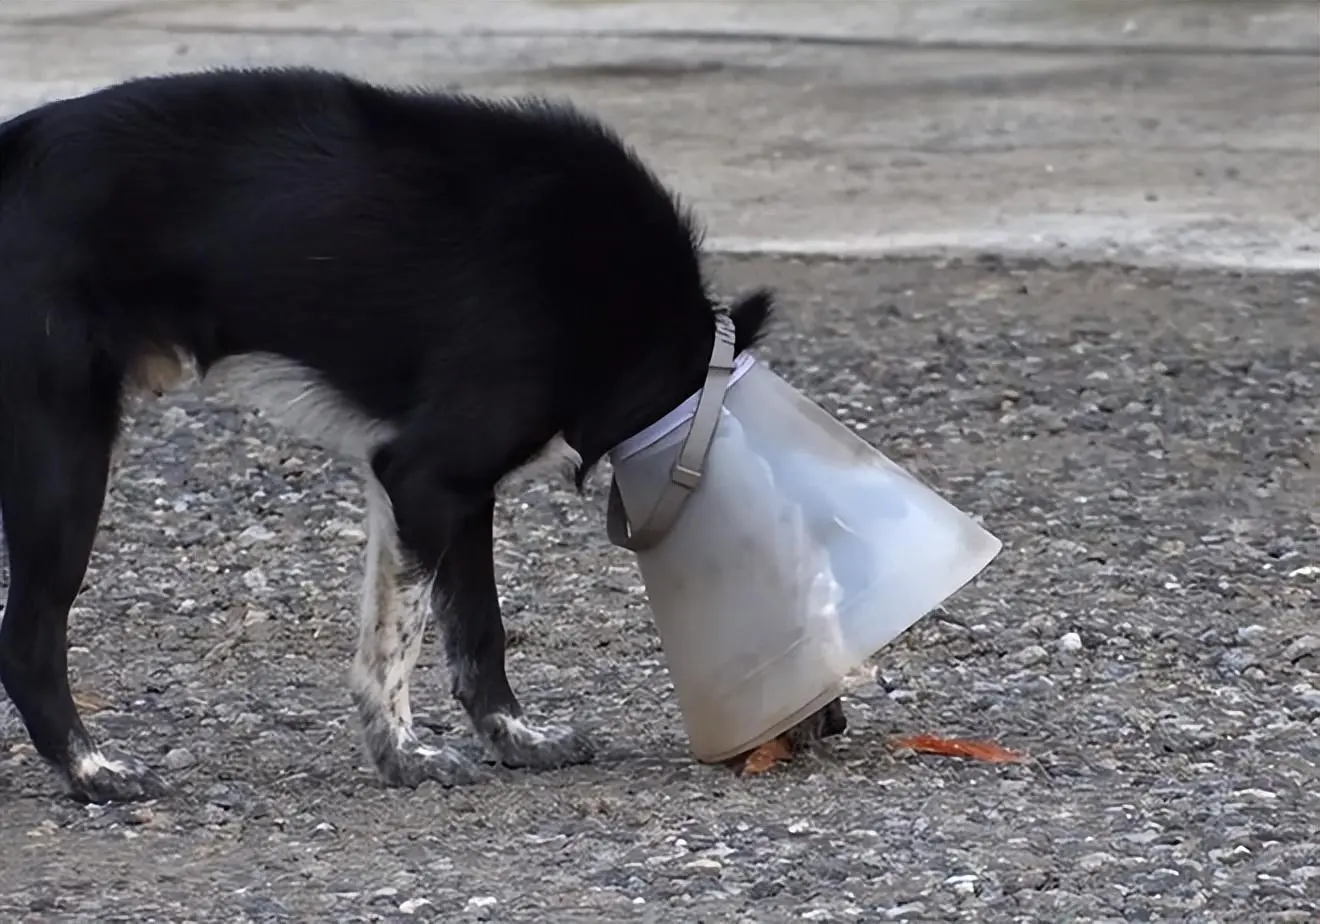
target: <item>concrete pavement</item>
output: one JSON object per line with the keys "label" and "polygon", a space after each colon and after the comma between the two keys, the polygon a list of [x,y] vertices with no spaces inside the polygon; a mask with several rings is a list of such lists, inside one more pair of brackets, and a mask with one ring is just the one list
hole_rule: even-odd
{"label": "concrete pavement", "polygon": [[1295,0],[1230,0],[1154,2],[1147,0],[793,0],[375,0],[297,0],[275,3],[258,0],[20,0],[7,4],[0,18],[17,23],[98,26],[145,24],[191,29],[261,32],[339,32],[425,35],[490,33],[504,35],[516,34],[783,37],[806,41],[1007,47],[1020,46],[1079,48],[1217,50],[1316,52],[1315,5]]}
{"label": "concrete pavement", "polygon": [[0,8],[0,111],[6,112],[131,75],[209,66],[305,63],[341,68],[381,80],[458,85],[482,93],[535,92],[569,95],[615,122],[707,219],[712,250],[853,254],[982,250],[1078,259],[1291,270],[1320,268],[1320,16],[1312,2],[1011,2],[723,2],[324,0],[272,4],[247,0],[7,0]]}

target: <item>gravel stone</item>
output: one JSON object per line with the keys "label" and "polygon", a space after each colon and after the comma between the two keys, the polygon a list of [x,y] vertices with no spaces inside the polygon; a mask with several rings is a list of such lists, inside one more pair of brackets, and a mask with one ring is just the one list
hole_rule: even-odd
{"label": "gravel stone", "polygon": [[1049,659],[1048,651],[1040,645],[1030,645],[1016,652],[1010,656],[1010,660],[1016,667],[1032,667]]}
{"label": "gravel stone", "polygon": [[1248,645],[1261,643],[1268,639],[1269,635],[1269,631],[1265,626],[1254,624],[1249,626],[1245,626],[1237,630],[1236,637],[1238,643]]}
{"label": "gravel stone", "polygon": [[276,538],[276,533],[261,525],[257,524],[247,528],[238,535],[236,543],[240,546],[251,546],[271,541]]}
{"label": "gravel stone", "polygon": [[1283,653],[1283,659],[1288,662],[1297,662],[1307,657],[1320,653],[1320,636],[1312,635],[1304,635],[1289,644]]}
{"label": "gravel stone", "polygon": [[[774,285],[784,307],[762,353],[771,366],[1004,540],[1005,551],[982,575],[875,657],[876,681],[844,699],[849,731],[773,772],[745,778],[692,760],[634,561],[603,535],[608,470],[594,474],[581,498],[570,484],[513,484],[498,505],[496,556],[514,686],[536,720],[591,726],[602,749],[595,765],[541,774],[491,767],[491,781],[473,788],[389,790],[378,784],[362,752],[344,676],[353,654],[365,511],[362,485],[351,468],[272,429],[222,396],[183,394],[133,411],[95,555],[72,622],[69,655],[74,688],[106,705],[85,718],[109,750],[155,764],[174,791],[142,810],[90,810],[62,796],[4,701],[0,709],[0,920],[261,922],[552,921],[897,921],[1314,921],[1320,918],[1320,649],[1315,630],[1320,580],[1287,574],[1320,559],[1320,325],[1305,322],[1320,304],[1320,278],[976,261],[712,259],[722,290]],[[427,641],[411,702],[425,729],[481,757],[455,704],[437,644]],[[922,733],[994,739],[1032,758],[1015,766],[895,754],[894,737]]]}
{"label": "gravel stone", "polygon": [[185,769],[196,764],[197,760],[189,749],[181,747],[169,750],[164,757],[164,762],[167,768],[174,771]]}

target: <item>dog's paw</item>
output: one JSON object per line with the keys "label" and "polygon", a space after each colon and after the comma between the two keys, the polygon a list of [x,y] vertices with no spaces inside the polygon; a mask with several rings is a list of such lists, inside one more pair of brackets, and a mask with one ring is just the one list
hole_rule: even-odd
{"label": "dog's paw", "polygon": [[69,767],[68,776],[72,796],[76,801],[96,804],[140,802],[160,798],[167,794],[168,789],[162,778],[143,763],[133,758],[121,757],[109,758],[97,749],[75,758]]}
{"label": "dog's paw", "polygon": [[836,698],[816,712],[804,719],[784,734],[791,751],[796,753],[808,750],[828,738],[840,735],[848,729],[848,723],[841,699]]}
{"label": "dog's paw", "polygon": [[380,774],[387,785],[414,788],[428,781],[447,787],[472,784],[480,781],[486,776],[475,763],[449,747],[428,745],[415,741],[409,741],[377,757],[377,764]]}
{"label": "dog's paw", "polygon": [[502,763],[507,767],[547,770],[588,763],[594,759],[595,749],[590,740],[580,731],[562,726],[535,727],[518,718],[506,715],[494,715],[487,719],[484,726],[489,743]]}

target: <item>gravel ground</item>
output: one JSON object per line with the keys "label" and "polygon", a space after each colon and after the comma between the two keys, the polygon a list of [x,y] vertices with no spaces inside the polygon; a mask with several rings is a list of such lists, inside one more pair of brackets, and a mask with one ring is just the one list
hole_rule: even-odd
{"label": "gravel ground", "polygon": [[[971,262],[738,260],[715,263],[729,286],[761,281],[780,287],[786,309],[767,356],[778,370],[991,527],[1007,547],[979,580],[877,657],[878,682],[845,701],[852,727],[818,754],[749,780],[690,760],[634,565],[603,536],[604,477],[595,477],[585,503],[564,486],[520,485],[502,506],[498,552],[515,682],[534,716],[597,727],[603,752],[595,766],[541,775],[504,771],[476,789],[384,791],[364,764],[346,692],[363,537],[363,493],[348,469],[215,398],[177,397],[138,414],[112,491],[92,571],[72,623],[74,680],[101,738],[166,770],[176,793],[147,807],[83,808],[63,798],[0,702],[0,920],[173,921],[395,920],[584,921],[1314,921],[1320,913],[1320,394],[1320,275],[1282,277]],[[1026,766],[995,766],[893,752],[893,735],[924,732],[990,737],[1034,756]],[[471,745],[432,647],[423,657],[415,699],[429,726]]]}

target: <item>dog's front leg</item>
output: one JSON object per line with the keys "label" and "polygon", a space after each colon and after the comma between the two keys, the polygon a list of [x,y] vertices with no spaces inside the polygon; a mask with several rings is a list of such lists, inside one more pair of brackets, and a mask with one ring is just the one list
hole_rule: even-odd
{"label": "dog's front leg", "polygon": [[505,632],[499,607],[493,560],[493,517],[494,499],[485,502],[461,521],[439,566],[434,589],[434,608],[444,636],[453,692],[477,730],[505,766],[548,769],[589,762],[594,756],[594,748],[582,733],[567,727],[536,727],[524,720],[519,703],[507,679],[505,660]]}
{"label": "dog's front leg", "polygon": [[358,648],[353,670],[353,688],[367,749],[382,779],[389,785],[414,787],[429,779],[447,787],[475,781],[480,775],[474,764],[449,747],[421,743],[414,731],[410,699],[410,679],[422,644],[431,603],[434,572],[403,560],[392,503],[384,488],[373,478],[368,483],[368,544]]}

